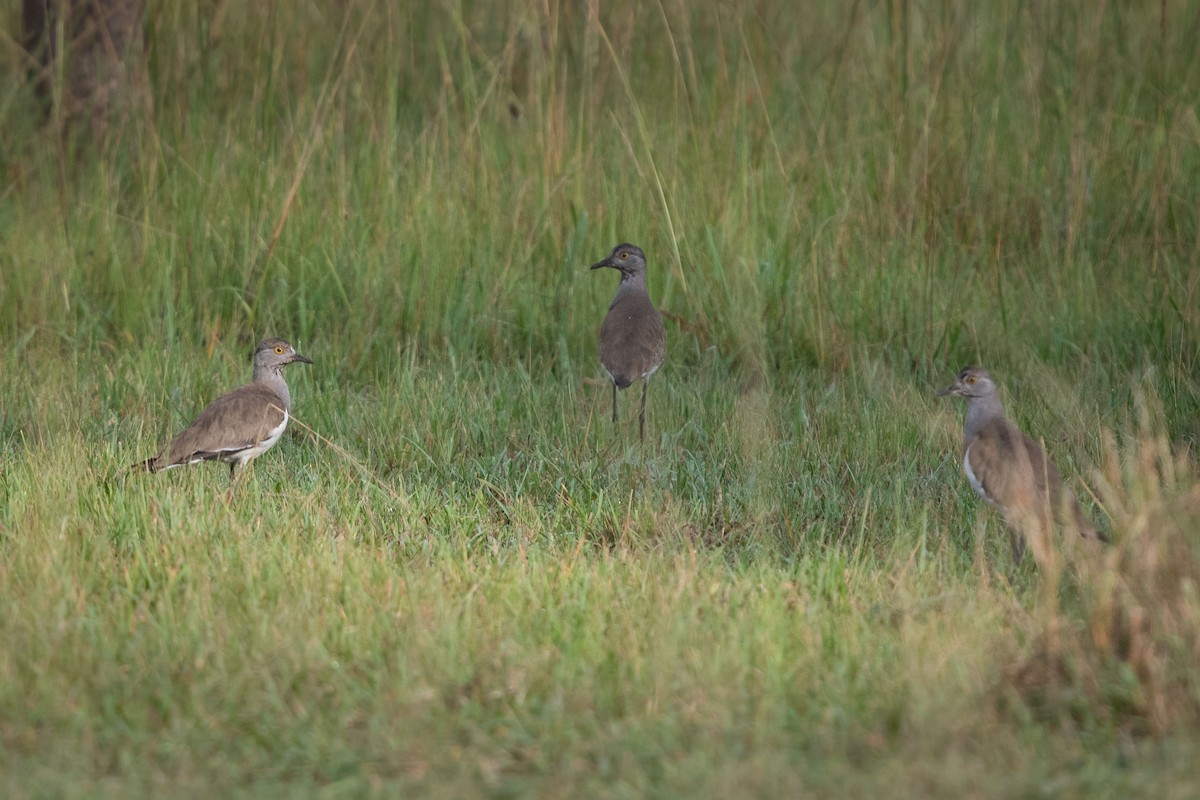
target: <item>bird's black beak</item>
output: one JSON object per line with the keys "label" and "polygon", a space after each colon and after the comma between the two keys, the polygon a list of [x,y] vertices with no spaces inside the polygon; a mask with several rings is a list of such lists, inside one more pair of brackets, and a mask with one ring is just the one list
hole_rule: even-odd
{"label": "bird's black beak", "polygon": [[293,357],[289,363],[299,362],[309,364],[315,363],[309,358],[299,353],[295,353]]}
{"label": "bird's black beak", "polygon": [[611,267],[613,266],[609,257],[594,264],[589,268],[592,270],[604,267]]}
{"label": "bird's black beak", "polygon": [[958,390],[958,384],[956,383],[948,386],[936,392],[936,397],[942,397],[959,394]]}

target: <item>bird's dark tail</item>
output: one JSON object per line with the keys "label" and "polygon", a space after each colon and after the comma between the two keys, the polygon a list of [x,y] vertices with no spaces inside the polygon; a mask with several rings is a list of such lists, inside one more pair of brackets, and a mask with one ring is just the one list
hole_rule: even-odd
{"label": "bird's dark tail", "polygon": [[1092,521],[1083,510],[1077,500],[1073,504],[1073,514],[1076,527],[1082,537],[1086,539],[1095,539],[1105,543],[1110,543],[1111,539],[1107,533],[1099,529]]}
{"label": "bird's dark tail", "polygon": [[156,472],[157,468],[155,466],[156,457],[133,463],[128,469],[128,471],[135,472]]}

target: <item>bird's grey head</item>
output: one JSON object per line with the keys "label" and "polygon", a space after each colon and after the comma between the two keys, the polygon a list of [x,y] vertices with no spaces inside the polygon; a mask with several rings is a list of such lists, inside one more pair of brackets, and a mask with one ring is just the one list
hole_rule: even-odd
{"label": "bird's grey head", "polygon": [[296,352],[292,345],[286,340],[279,338],[268,338],[259,343],[253,355],[253,363],[255,375],[268,370],[281,372],[283,367],[289,364],[297,362],[312,364],[312,360]]}
{"label": "bird's grey head", "polygon": [[606,258],[592,265],[591,269],[610,267],[618,270],[622,276],[622,280],[645,273],[646,264],[645,253],[638,247],[628,243],[623,243],[616,246]]}
{"label": "bird's grey head", "polygon": [[960,370],[954,382],[950,385],[937,392],[937,396],[959,396],[970,400],[974,398],[993,397],[998,395],[998,390],[990,373],[985,369],[975,366],[966,366]]}

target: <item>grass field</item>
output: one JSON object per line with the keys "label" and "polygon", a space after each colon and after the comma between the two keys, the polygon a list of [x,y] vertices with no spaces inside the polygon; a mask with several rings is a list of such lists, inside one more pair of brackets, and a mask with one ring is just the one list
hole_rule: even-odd
{"label": "grass field", "polygon": [[[1194,3],[813,3],[464,2],[346,3],[150,3],[137,104],[102,143],[40,114],[11,33],[0,51],[0,792],[4,797],[268,796],[599,797],[1197,797],[1200,784],[1200,483],[1194,455],[1200,438],[1200,13]],[[1028,563],[1012,578],[1003,520],[975,499],[960,468],[962,407],[932,397],[967,362],[994,370],[1013,419],[1045,443],[1088,511],[1116,540],[1100,554],[1065,547],[1051,566]],[[153,475],[128,473],[221,392],[248,380],[252,345],[266,335],[286,336],[317,363],[289,370],[296,422],[227,499],[225,468],[210,464]],[[586,269],[625,239],[648,251],[651,294],[667,318],[669,357],[650,387],[646,445],[636,445],[636,388],[622,395],[622,426],[614,431],[594,340],[616,278]],[[20,3],[3,0],[3,31],[16,31]]]}

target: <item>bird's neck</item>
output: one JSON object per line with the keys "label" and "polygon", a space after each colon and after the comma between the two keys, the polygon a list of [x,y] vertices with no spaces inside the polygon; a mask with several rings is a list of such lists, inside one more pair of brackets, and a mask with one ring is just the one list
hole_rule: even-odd
{"label": "bird's neck", "polygon": [[254,368],[253,381],[265,385],[281,398],[284,403],[284,409],[290,413],[290,393],[281,368],[266,366]]}
{"label": "bird's neck", "polygon": [[992,396],[971,398],[967,405],[967,412],[964,427],[964,437],[967,442],[973,439],[988,422],[994,418],[1005,416],[999,396]]}
{"label": "bird's neck", "polygon": [[647,293],[646,277],[644,272],[639,272],[635,273],[621,273],[621,278],[617,292],[618,297],[626,293],[633,292]]}

